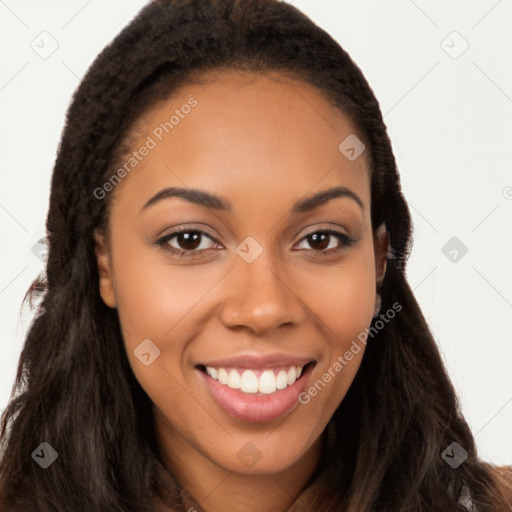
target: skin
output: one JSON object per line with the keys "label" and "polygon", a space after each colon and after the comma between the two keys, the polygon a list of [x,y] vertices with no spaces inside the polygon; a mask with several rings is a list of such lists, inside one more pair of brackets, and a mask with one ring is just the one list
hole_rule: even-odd
{"label": "skin", "polygon": [[[267,354],[279,352],[307,356],[317,361],[309,380],[312,385],[348,350],[353,340],[371,323],[376,301],[376,282],[384,274],[388,240],[386,232],[373,233],[370,218],[370,182],[365,153],[351,162],[337,149],[342,140],[358,131],[350,118],[330,105],[321,92],[304,83],[277,75],[226,70],[204,75],[205,82],[184,85],[173,97],[160,103],[139,121],[134,132],[134,150],[174,111],[193,97],[198,103],[114,190],[107,234],[96,233],[101,298],[109,307],[117,308],[129,361],[137,378],[153,402],[155,427],[165,465],[208,512],[231,510],[269,512],[286,509],[303,490],[319,461],[325,427],[349,388],[360,365],[365,346],[307,405],[299,404],[287,415],[271,422],[253,423],[231,418],[214,402],[195,365],[201,362],[242,353]],[[144,204],[162,189],[173,186],[195,188],[220,195],[232,204],[231,211],[215,211],[177,197],[164,199],[143,210]],[[207,232],[195,256],[187,258],[172,254],[154,243],[161,237],[186,226]],[[361,199],[363,209],[350,197],[337,197],[306,213],[291,214],[292,204],[305,197],[335,186],[346,186]],[[330,228],[353,237],[357,242],[347,247],[336,237],[329,238],[330,255],[322,256],[327,249],[305,236]],[[149,366],[142,365],[133,350],[147,337],[161,350],[160,356]],[[250,264],[234,251],[247,236],[253,237],[264,251]],[[261,452],[261,460],[247,468],[236,455],[246,443],[252,443]],[[176,237],[168,242],[178,251],[180,246]]]}

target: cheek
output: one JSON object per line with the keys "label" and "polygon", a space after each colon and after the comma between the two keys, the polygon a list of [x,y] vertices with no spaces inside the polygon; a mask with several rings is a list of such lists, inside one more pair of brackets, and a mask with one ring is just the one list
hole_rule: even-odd
{"label": "cheek", "polygon": [[340,350],[370,324],[374,311],[376,287],[373,255],[370,251],[363,248],[361,250],[353,253],[351,257],[338,266],[334,267],[320,280],[316,278],[317,285],[312,287],[313,276],[310,276],[312,280],[306,280],[303,286],[308,288],[307,293],[312,309],[317,313],[320,328],[324,325],[324,331],[331,344],[332,349],[336,346]]}
{"label": "cheek", "polygon": [[132,343],[138,343],[145,338],[154,339],[164,349],[165,340],[173,339],[173,347],[180,344],[175,335],[181,331],[195,308],[219,279],[218,272],[207,266],[191,266],[167,264],[161,254],[146,249],[138,250],[126,250],[126,252],[115,260],[116,295],[118,304],[118,312],[127,344],[131,349]]}
{"label": "cheek", "polygon": [[327,421],[343,399],[352,383],[359,368],[365,351],[365,331],[370,326],[374,311],[375,299],[375,278],[373,253],[367,248],[354,254],[341,265],[332,269],[329,279],[322,280],[316,288],[309,285],[310,308],[316,313],[317,329],[323,332],[325,341],[322,356],[315,370],[315,377],[301,399],[307,409]]}
{"label": "cheek", "polygon": [[[137,380],[155,404],[164,408],[172,416],[178,411],[193,410],[196,405],[193,399],[183,391],[188,385],[189,376],[182,366],[189,342],[200,328],[197,316],[205,296],[219,279],[215,271],[207,270],[206,264],[202,268],[196,267],[175,266],[166,263],[161,254],[153,254],[145,249],[130,250],[125,244],[122,254],[115,259],[115,272],[117,307],[128,360]],[[149,352],[150,356],[142,357]]]}
{"label": "cheek", "polygon": [[331,283],[328,287],[323,296],[323,306],[326,316],[326,322],[338,337],[345,338],[353,333],[354,328],[362,328],[366,327],[371,318],[373,311],[375,296],[375,284],[369,280],[363,268],[359,272],[356,270],[348,275],[343,277],[338,283]]}
{"label": "cheek", "polygon": [[[115,289],[118,313],[127,356],[136,378],[155,403],[164,400],[171,409],[183,407],[186,397],[180,397],[180,393],[171,393],[170,389],[179,390],[186,386],[190,374],[184,371],[182,364],[186,359],[187,348],[201,327],[199,314],[207,300],[208,292],[213,289],[222,276],[222,271],[212,266],[207,265],[187,266],[168,263],[161,252],[130,242],[127,234],[118,236],[123,242],[118,244],[119,249],[113,253],[113,262],[115,274]],[[139,357],[149,352],[151,356]],[[138,347],[146,347],[143,351]]]}

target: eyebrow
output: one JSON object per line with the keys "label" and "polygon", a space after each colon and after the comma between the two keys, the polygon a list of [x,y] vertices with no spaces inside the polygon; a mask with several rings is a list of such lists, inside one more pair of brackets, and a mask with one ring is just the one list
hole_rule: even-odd
{"label": "eyebrow", "polygon": [[231,210],[231,206],[228,201],[216,195],[196,189],[174,187],[166,188],[160,191],[147,201],[142,208],[142,211],[153,205],[165,199],[174,197],[178,197],[198,205],[211,209],[228,211]]}
{"label": "eyebrow", "polygon": [[[226,211],[231,211],[231,204],[226,199],[214,194],[196,189],[176,187],[170,187],[160,191],[147,201],[140,211],[142,211],[163,200],[175,197],[181,198],[187,201],[210,209]],[[296,202],[293,206],[291,210],[293,214],[298,214],[307,212],[320,206],[335,198],[349,198],[353,200],[364,210],[365,208],[360,198],[351,190],[346,187],[341,186],[328,189],[306,197]]]}
{"label": "eyebrow", "polygon": [[360,206],[361,210],[365,210],[364,205],[360,198],[351,190],[343,186],[339,186],[308,196],[294,204],[291,212],[295,214],[307,212],[324,204],[333,199],[343,197],[352,199]]}

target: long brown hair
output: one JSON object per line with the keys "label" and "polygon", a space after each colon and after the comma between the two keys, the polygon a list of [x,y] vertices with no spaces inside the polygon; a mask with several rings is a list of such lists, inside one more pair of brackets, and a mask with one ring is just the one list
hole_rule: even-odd
{"label": "long brown hair", "polygon": [[[468,492],[474,505],[485,511],[510,510],[496,483],[493,466],[478,459],[474,440],[462,413],[433,338],[404,274],[411,243],[411,217],[403,196],[392,149],[378,103],[363,74],[337,42],[294,7],[276,0],[161,0],[148,4],[95,60],[72,98],[53,174],[47,226],[49,249],[43,300],[25,341],[10,403],[3,414],[1,428],[0,511],[21,510],[48,512],[80,511],[147,512],[157,496],[178,510],[180,490],[160,460],[151,420],[151,402],[134,377],[125,354],[117,313],[105,306],[99,295],[93,231],[107,224],[109,197],[100,200],[94,192],[114,174],[134,122],[159,100],[170,96],[180,85],[198,78],[203,70],[234,68],[260,72],[273,70],[316,86],[335,106],[349,115],[358,127],[370,154],[372,229],[385,222],[392,246],[381,291],[383,312],[398,302],[404,309],[368,341],[362,364],[350,389],[331,420],[338,434],[329,458],[332,469],[316,482],[317,496],[302,508],[309,511],[405,512],[466,510],[460,501],[463,492]],[[48,442],[59,454],[58,462],[44,471],[32,459],[31,452],[42,442]],[[454,441],[468,453],[468,458],[455,470],[440,455]]]}

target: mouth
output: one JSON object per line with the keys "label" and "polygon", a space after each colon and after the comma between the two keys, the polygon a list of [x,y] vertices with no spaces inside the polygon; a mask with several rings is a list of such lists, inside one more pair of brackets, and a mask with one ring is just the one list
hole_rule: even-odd
{"label": "mouth", "polygon": [[243,363],[233,364],[233,362],[200,364],[195,366],[210,395],[220,408],[230,416],[242,421],[257,422],[267,422],[272,421],[292,412],[299,403],[298,397],[304,389],[316,363],[314,360],[290,360],[278,365],[275,361],[263,364],[247,361]]}
{"label": "mouth", "polygon": [[198,368],[209,376],[223,385],[247,394],[270,395],[293,385],[309,367],[314,364],[314,360],[304,365],[298,365],[282,366],[265,369],[250,368],[222,367],[218,367],[198,365]]}

